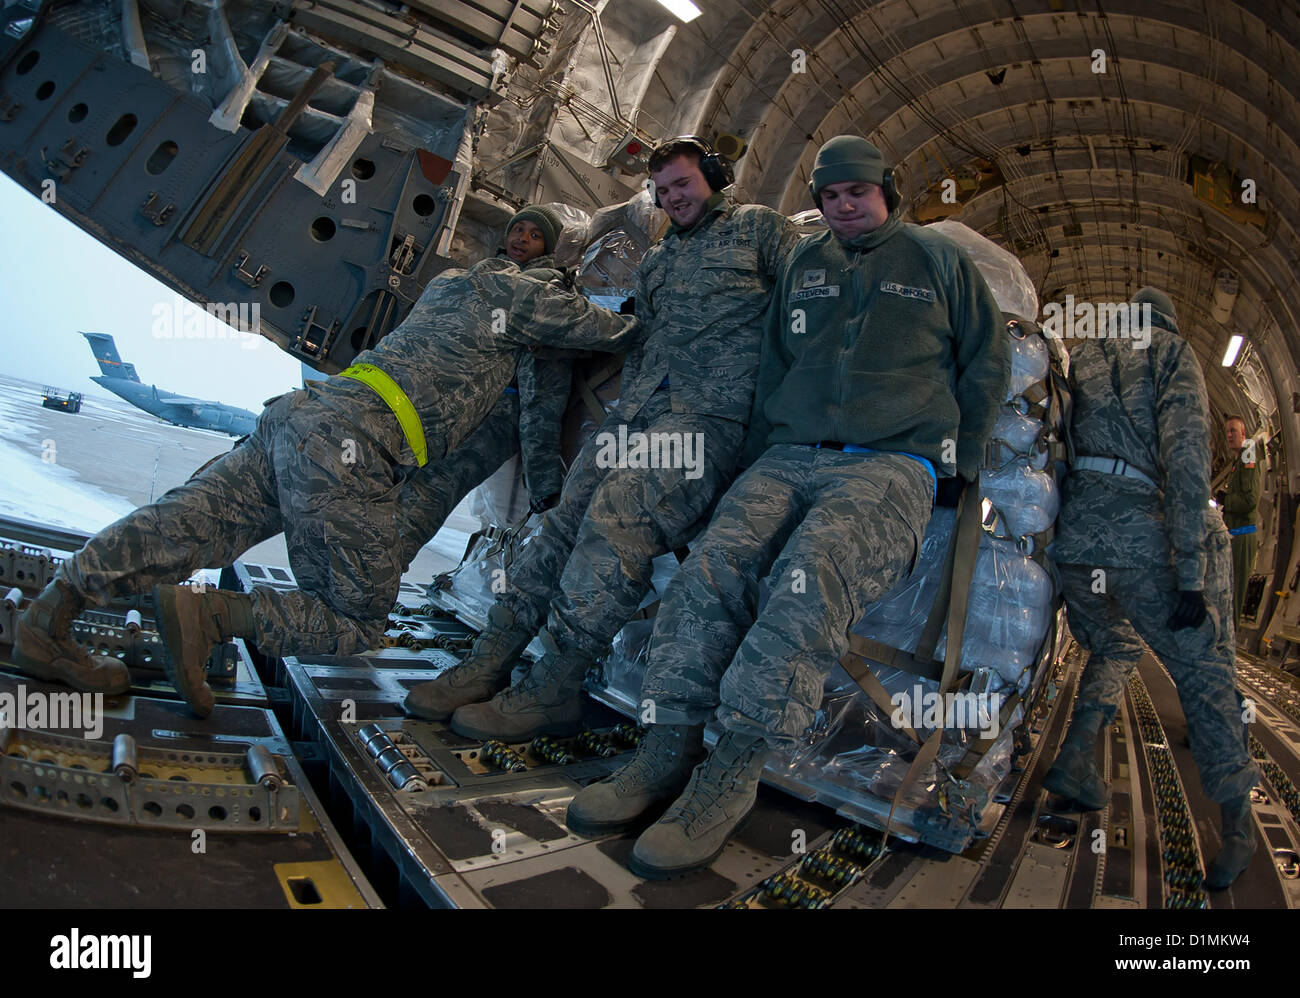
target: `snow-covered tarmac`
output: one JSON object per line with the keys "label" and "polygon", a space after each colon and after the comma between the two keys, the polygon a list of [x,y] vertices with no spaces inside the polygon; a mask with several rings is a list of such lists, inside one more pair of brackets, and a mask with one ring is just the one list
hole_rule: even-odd
{"label": "snow-covered tarmac", "polygon": [[[0,374],[0,514],[91,534],[187,480],[198,466],[231,448],[233,439],[223,434],[172,426],[120,400],[86,397],[78,415],[41,407],[41,385]],[[421,551],[407,573],[406,580],[424,585],[437,573],[455,566],[479,520],[468,515],[468,498],[450,517],[438,535]],[[260,564],[288,566],[282,534],[250,548],[243,560]],[[59,385],[61,389],[82,390],[78,385]]]}

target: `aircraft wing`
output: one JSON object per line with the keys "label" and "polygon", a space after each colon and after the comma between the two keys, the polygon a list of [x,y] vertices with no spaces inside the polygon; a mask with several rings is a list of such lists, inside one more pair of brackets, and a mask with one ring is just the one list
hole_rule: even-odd
{"label": "aircraft wing", "polygon": [[164,405],[177,408],[197,416],[201,408],[211,408],[221,404],[195,398],[159,392],[159,401]]}

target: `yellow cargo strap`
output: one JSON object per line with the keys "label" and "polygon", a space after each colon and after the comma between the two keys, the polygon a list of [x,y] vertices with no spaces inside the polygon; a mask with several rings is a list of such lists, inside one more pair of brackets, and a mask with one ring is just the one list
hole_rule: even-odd
{"label": "yellow cargo strap", "polygon": [[396,416],[409,446],[415,455],[418,466],[423,467],[427,464],[427,445],[423,429],[414,406],[399,385],[381,369],[375,365],[363,363],[353,365],[342,371],[339,376],[358,380],[376,392]]}

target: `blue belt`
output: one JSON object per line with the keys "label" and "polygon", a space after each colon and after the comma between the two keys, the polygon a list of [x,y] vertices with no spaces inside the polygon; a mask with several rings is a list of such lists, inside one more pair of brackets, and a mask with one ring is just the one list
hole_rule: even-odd
{"label": "blue belt", "polygon": [[505,389],[505,394],[518,395],[518,388],[511,386],[507,386]]}
{"label": "blue belt", "polygon": [[1231,536],[1237,536],[1248,535],[1257,531],[1257,525],[1253,524],[1228,529]]}
{"label": "blue belt", "polygon": [[851,444],[844,444],[834,447],[828,446],[826,441],[820,443],[808,445],[816,449],[837,449],[843,452],[864,454],[883,453],[893,454],[910,458],[922,464],[932,481],[932,501],[937,495],[937,475],[931,462],[923,456],[907,452],[883,451]]}

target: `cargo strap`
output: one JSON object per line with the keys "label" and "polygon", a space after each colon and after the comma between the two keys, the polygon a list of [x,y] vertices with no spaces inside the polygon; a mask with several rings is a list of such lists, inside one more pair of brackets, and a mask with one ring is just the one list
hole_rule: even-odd
{"label": "cargo strap", "polygon": [[[952,773],[959,778],[966,779],[991,748],[1007,725],[1016,709],[1024,703],[1024,697],[1016,690],[1003,703],[999,711],[998,733],[991,738],[981,738],[970,746],[960,765],[954,767]],[[1060,612],[1053,612],[1048,633],[1036,651],[1033,660],[1034,664],[1042,663],[1046,669],[1046,661],[1054,653],[1060,632]],[[1026,704],[1026,714],[1030,713],[1047,684],[1040,681],[1034,703]],[[1053,589],[1052,604],[1056,607],[1058,595],[1053,578]]]}
{"label": "cargo strap", "polygon": [[580,375],[575,382],[577,394],[590,414],[599,426],[609,414],[594,390],[614,375],[619,372],[622,365],[622,359],[619,358],[603,365],[590,374]]}
{"label": "cargo strap", "polygon": [[381,398],[394,414],[415,457],[418,466],[422,468],[427,464],[427,445],[424,432],[415,408],[403,390],[386,372],[371,363],[352,364],[338,375],[354,379],[368,386]]}
{"label": "cargo strap", "polygon": [[[869,683],[863,677],[870,674],[869,664],[858,659],[870,659],[939,683],[939,693],[947,693],[955,689],[969,596],[981,532],[979,484],[967,484],[958,505],[956,522],[940,577],[940,587],[914,652],[910,653],[854,634],[849,635],[850,649],[839,662],[859,686],[876,700]],[[945,624],[947,628],[946,654],[942,662],[935,660],[934,655]]]}
{"label": "cargo strap", "polygon": [[[605,420],[607,413],[586,377],[580,377],[577,382],[577,388],[581,399],[598,426]],[[595,384],[600,384],[603,378]]]}
{"label": "cargo strap", "polygon": [[1014,544],[1019,553],[1036,560],[1046,571],[1047,567],[1045,559],[1046,548],[1053,542],[1055,534],[1055,524],[1049,525],[1045,530],[1033,533],[1018,535],[1012,533],[1000,510],[990,504],[992,517],[984,523],[984,529],[993,538]]}
{"label": "cargo strap", "polygon": [[1036,459],[1046,455],[1047,461],[1043,464],[1048,464],[1054,461],[1066,461],[1068,456],[1065,444],[1052,438],[1050,431],[1045,426],[1036,437],[1029,450],[1018,450],[1010,442],[998,437],[991,437],[986,445],[985,452],[985,466],[987,470],[999,473],[1018,460],[1022,460],[1035,470],[1042,470],[1036,466]]}
{"label": "cargo strap", "polygon": [[928,769],[930,765],[937,757],[944,731],[943,727],[939,727],[929,736],[921,746],[894,794],[884,828],[886,843],[890,833],[894,814],[906,793]]}
{"label": "cargo strap", "polygon": [[[890,717],[895,713],[895,706],[888,692],[872,671],[869,664],[858,654],[851,652],[841,658],[840,663],[850,677],[872,700],[885,716]],[[910,725],[905,716],[899,728],[919,746],[922,740],[915,730]]]}
{"label": "cargo strap", "polygon": [[931,660],[922,661],[913,654],[850,632],[849,639],[850,649],[839,662],[856,682],[859,670],[870,670],[864,663],[858,663],[856,659],[867,659],[914,674],[922,678],[938,681],[942,674],[942,664]]}
{"label": "cargo strap", "polygon": [[1009,405],[1018,414],[1030,417],[1038,421],[1047,423],[1050,410],[1053,402],[1050,372],[1048,377],[1032,384],[1012,399]]}
{"label": "cargo strap", "polygon": [[947,626],[946,649],[940,681],[940,693],[950,692],[954,685],[963,641],[968,599],[975,567],[981,531],[981,506],[978,482],[966,485],[959,503],[955,528],[950,542],[941,579],[940,589],[918,642],[914,657],[921,661],[933,660],[945,622]]}

